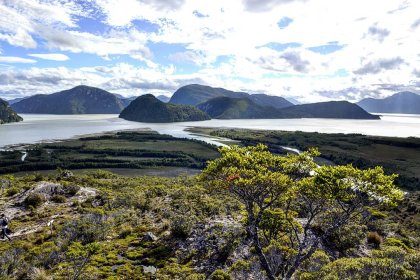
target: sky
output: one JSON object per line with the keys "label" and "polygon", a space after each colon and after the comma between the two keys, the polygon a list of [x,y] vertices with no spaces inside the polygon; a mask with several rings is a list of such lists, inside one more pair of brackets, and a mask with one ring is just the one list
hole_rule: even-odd
{"label": "sky", "polygon": [[195,83],[252,93],[263,93],[291,98],[305,103],[332,100],[356,101],[368,97],[382,98],[404,90],[420,93],[420,0],[213,0],[209,1],[181,0],[0,0],[0,98],[10,99],[38,94],[47,94],[71,88],[81,84],[98,87],[128,97],[147,93],[170,95],[180,86]]}

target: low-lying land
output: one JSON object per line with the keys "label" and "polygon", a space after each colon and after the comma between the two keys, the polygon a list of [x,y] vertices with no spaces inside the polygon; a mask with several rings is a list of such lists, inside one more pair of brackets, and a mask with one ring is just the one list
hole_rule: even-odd
{"label": "low-lying land", "polygon": [[68,140],[59,142],[31,145],[25,147],[27,154],[23,159],[22,151],[17,150],[0,152],[0,174],[28,171],[53,170],[58,168],[69,169],[115,168],[120,169],[147,169],[159,167],[165,167],[202,169],[207,161],[215,158],[219,155],[216,147],[200,141],[175,138],[168,135],[162,135],[152,131],[128,131]]}
{"label": "low-lying land", "polygon": [[204,134],[236,140],[244,146],[254,145],[262,143],[268,146],[271,151],[277,154],[285,154],[291,152],[283,147],[289,147],[304,151],[310,148],[317,147],[321,153],[319,162],[325,164],[352,164],[359,168],[365,168],[377,166],[383,166],[387,174],[395,173],[400,175],[396,180],[397,185],[402,188],[408,190],[420,190],[420,139],[411,137],[406,138],[371,136],[367,136],[359,134],[327,134],[304,132],[294,132],[280,131],[216,128],[196,128],[188,129],[196,133]]}

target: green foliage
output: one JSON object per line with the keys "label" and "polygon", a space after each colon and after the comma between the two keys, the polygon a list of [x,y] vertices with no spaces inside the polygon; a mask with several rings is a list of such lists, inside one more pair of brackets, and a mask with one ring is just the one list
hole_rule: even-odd
{"label": "green foliage", "polygon": [[24,205],[29,208],[30,207],[37,208],[43,204],[45,200],[44,196],[40,194],[36,193],[31,193],[25,198],[24,203]]}
{"label": "green foliage", "polygon": [[220,269],[217,269],[211,274],[210,279],[213,280],[231,280],[231,278],[229,274],[228,274],[224,271]]}
{"label": "green foliage", "polygon": [[10,187],[12,188],[8,188],[6,191],[6,196],[11,197],[9,196],[14,196],[16,194],[20,192],[20,190],[16,187]]}
{"label": "green foliage", "polygon": [[55,194],[55,196],[54,194],[51,198],[51,202],[52,201],[56,203],[65,203],[66,201],[66,197],[62,195]]}
{"label": "green foliage", "polygon": [[392,237],[389,237],[385,239],[385,241],[384,245],[389,246],[394,246],[402,248],[406,250],[409,250],[409,247],[402,241],[396,238]]}

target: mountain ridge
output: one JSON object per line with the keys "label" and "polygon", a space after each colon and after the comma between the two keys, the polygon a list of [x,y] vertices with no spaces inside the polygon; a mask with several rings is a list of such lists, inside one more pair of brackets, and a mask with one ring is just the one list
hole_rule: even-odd
{"label": "mountain ridge", "polygon": [[278,109],[266,106],[261,106],[246,98],[217,97],[197,105],[197,108],[209,114],[212,118],[223,119],[252,119],[299,118],[332,118],[355,119],[380,119],[378,116],[370,114],[355,104],[345,101],[338,101],[322,102],[309,104],[295,105],[284,108]]}
{"label": "mountain ridge", "polygon": [[294,105],[283,97],[266,95],[267,94],[251,94],[244,92],[237,92],[229,90],[222,88],[218,88],[196,84],[190,84],[180,88],[174,93],[169,101],[171,103],[177,104],[192,105],[197,105],[207,101],[213,98],[219,97],[242,98],[246,98],[251,100],[257,104],[263,106],[269,106],[277,108],[282,108]]}
{"label": "mountain ridge", "polygon": [[52,114],[117,114],[121,112],[124,107],[123,102],[118,97],[111,93],[98,88],[81,85],[69,89],[46,95],[39,94],[24,99],[16,103],[12,104],[12,108],[19,113]]}
{"label": "mountain ridge", "polygon": [[400,92],[388,97],[382,99],[368,98],[363,99],[355,104],[365,109],[366,111],[378,113],[390,113],[413,114],[420,114],[420,95],[409,91],[403,91],[405,92]]}

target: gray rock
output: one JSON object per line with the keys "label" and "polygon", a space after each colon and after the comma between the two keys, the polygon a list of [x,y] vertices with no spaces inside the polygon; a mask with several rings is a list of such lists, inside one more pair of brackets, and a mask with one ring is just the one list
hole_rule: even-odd
{"label": "gray rock", "polygon": [[142,266],[144,274],[145,273],[156,274],[157,270],[157,268],[153,266]]}
{"label": "gray rock", "polygon": [[158,239],[152,232],[148,232],[144,234],[143,239],[145,241],[151,241],[153,242],[157,240]]}

